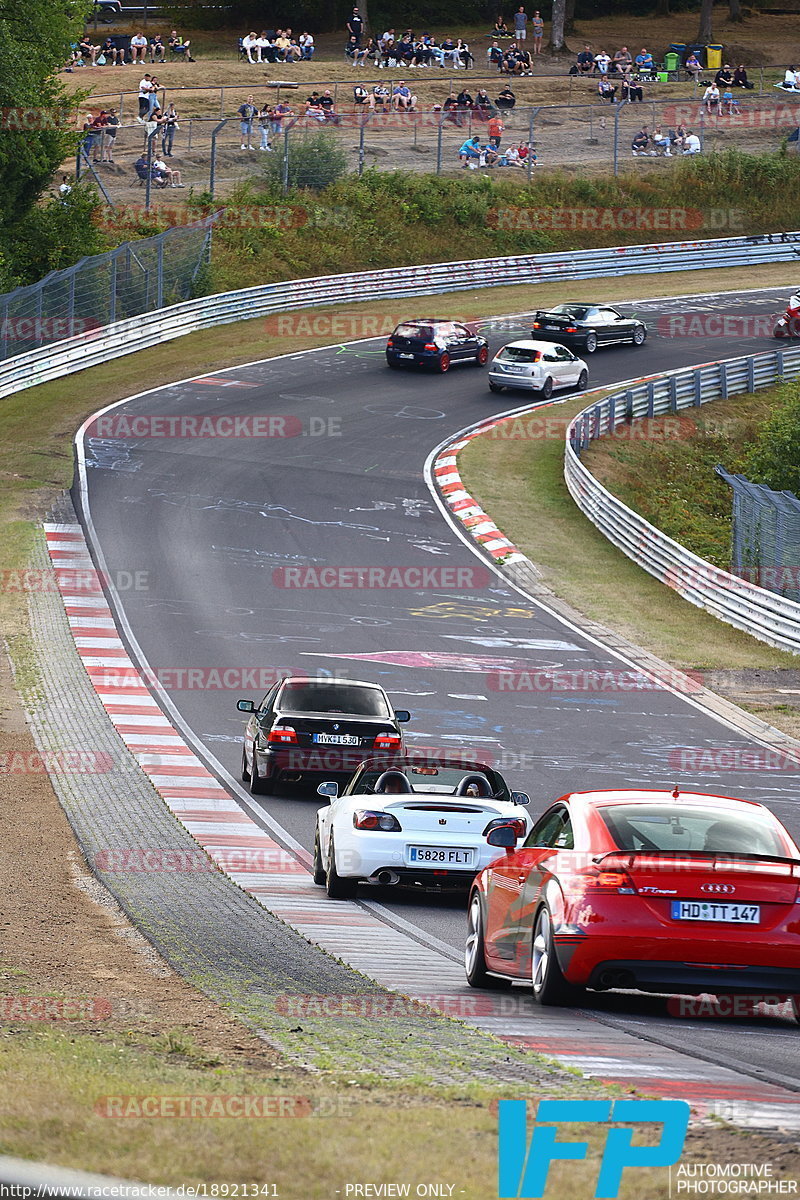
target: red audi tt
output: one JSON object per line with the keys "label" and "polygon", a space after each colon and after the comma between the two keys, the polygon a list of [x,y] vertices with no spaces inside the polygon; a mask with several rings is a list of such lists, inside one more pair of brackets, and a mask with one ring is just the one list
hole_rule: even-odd
{"label": "red audi tt", "polygon": [[679,790],[671,792],[623,790],[564,795],[543,814],[518,850],[511,832],[499,827],[486,840],[506,847],[506,855],[478,874],[470,894],[465,962],[468,982],[475,988],[503,988],[515,980],[531,981],[535,1000],[544,1005],[574,1002],[582,989],[631,989],[663,993],[792,996],[797,1017],[800,994],[800,851],[778,819],[763,805],[750,801]]}

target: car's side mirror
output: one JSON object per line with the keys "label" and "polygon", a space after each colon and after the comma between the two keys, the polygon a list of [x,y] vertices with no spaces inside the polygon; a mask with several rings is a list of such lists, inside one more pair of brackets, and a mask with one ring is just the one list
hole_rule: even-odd
{"label": "car's side mirror", "polygon": [[490,845],[510,849],[516,848],[517,837],[514,828],[510,825],[504,825],[493,828],[487,836],[487,843]]}
{"label": "car's side mirror", "polygon": [[338,798],[339,784],[334,781],[327,781],[319,784],[317,788],[317,792],[319,795],[331,798]]}
{"label": "car's side mirror", "polygon": [[408,723],[411,719],[411,713],[407,710],[395,710],[395,718],[398,723]]}
{"label": "car's side mirror", "polygon": [[237,700],[237,709],[242,712],[247,713],[253,713],[256,711],[255,704],[252,700]]}
{"label": "car's side mirror", "polygon": [[526,792],[520,791],[511,791],[511,798],[513,802],[519,805],[529,805],[531,801],[529,796]]}

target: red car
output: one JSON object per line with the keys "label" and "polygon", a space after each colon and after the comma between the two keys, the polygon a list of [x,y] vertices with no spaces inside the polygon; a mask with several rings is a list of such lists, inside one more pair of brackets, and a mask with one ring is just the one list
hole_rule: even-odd
{"label": "red car", "polygon": [[468,983],[477,988],[507,987],[515,979],[532,983],[534,998],[543,1005],[575,1002],[582,989],[631,989],[663,993],[792,996],[797,1019],[800,994],[800,851],[778,819],[763,805],[747,800],[681,791],[629,790],[576,793],[562,797],[543,814],[518,850],[508,830],[494,829],[486,840],[506,847],[506,855],[478,874],[470,893],[465,961]]}

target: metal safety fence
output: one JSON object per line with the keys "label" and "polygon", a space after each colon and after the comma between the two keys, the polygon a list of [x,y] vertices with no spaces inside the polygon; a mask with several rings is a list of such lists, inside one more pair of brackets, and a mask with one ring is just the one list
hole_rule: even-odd
{"label": "metal safety fence", "polygon": [[716,466],[716,473],[733,491],[733,510],[731,552],[731,571],[742,579],[757,583],[800,604],[800,499],[791,492],[774,490],[764,485],[756,484],[741,475],[732,475],[721,466]]}
{"label": "metal safety fence", "polygon": [[105,254],[83,258],[69,268],[51,273],[35,284],[0,295],[0,361],[64,339],[93,337],[105,326],[163,308],[191,297],[202,266],[208,261],[211,233],[217,213],[188,226],[173,228],[151,238],[125,243]]}
{"label": "metal safety fence", "polygon": [[596,439],[611,434],[624,434],[639,419],[675,413],[740,393],[751,392],[800,375],[800,347],[729,360],[653,378],[605,397],[579,414],[568,428],[563,474],[574,502],[607,539],[638,565],[694,605],[773,646],[800,654],[800,603],[726,571],[698,557],[656,528],[605,488],[581,460],[581,453]]}

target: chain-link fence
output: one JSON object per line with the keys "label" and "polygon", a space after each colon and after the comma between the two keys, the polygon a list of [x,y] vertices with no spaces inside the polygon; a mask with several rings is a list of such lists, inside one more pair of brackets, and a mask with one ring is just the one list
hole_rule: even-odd
{"label": "chain-link fence", "polygon": [[743,579],[800,603],[800,499],[791,493],[775,491],[763,485],[754,484],[741,475],[731,475],[718,465],[715,471],[733,490],[732,560],[731,571]]}
{"label": "chain-link fence", "polygon": [[[476,136],[482,149],[499,140],[493,120],[502,120],[498,159],[491,152],[468,158],[465,165],[510,178],[530,177],[535,167],[579,169],[590,174],[631,169],[642,172],[662,169],[686,147],[668,139],[681,128],[697,138],[701,154],[732,147],[755,154],[775,152],[784,137],[800,125],[800,97],[743,95],[721,110],[708,111],[700,89],[686,95],[656,94],[659,85],[644,85],[642,100],[610,104],[597,99],[578,104],[503,105],[498,83],[483,108],[474,104],[448,108],[448,86],[411,81],[418,102],[409,109],[398,107],[387,78],[388,97],[377,95],[365,80],[362,101],[339,85],[339,98],[325,112],[307,113],[304,94],[281,93],[290,111],[275,120],[257,117],[243,126],[239,115],[180,116],[172,142],[165,142],[162,129],[156,129],[150,149],[171,168],[170,183],[224,198],[241,182],[263,180],[264,173],[291,186],[295,181],[291,159],[309,142],[320,147],[319,132],[324,131],[337,154],[319,157],[318,171],[304,182],[320,188],[343,172],[400,170],[446,175],[466,169],[459,147]],[[113,142],[113,162],[103,162],[104,148],[95,146],[92,165],[111,203],[142,205],[146,189],[140,188],[134,161],[148,148],[148,125],[124,123]],[[644,125],[651,135],[660,128],[665,142],[649,144],[646,154],[633,155],[632,142]],[[163,206],[177,191],[148,195],[147,202]],[[478,90],[470,79],[472,101]],[[534,154],[523,152],[530,143]]]}
{"label": "chain-link fence", "polygon": [[212,215],[192,225],[171,229],[154,237],[124,244],[105,254],[82,259],[71,268],[52,273],[37,283],[0,296],[0,360],[67,338],[79,336],[91,337],[103,326],[111,322],[135,316],[190,298],[195,290],[200,270],[208,260],[212,227],[217,215]]}

